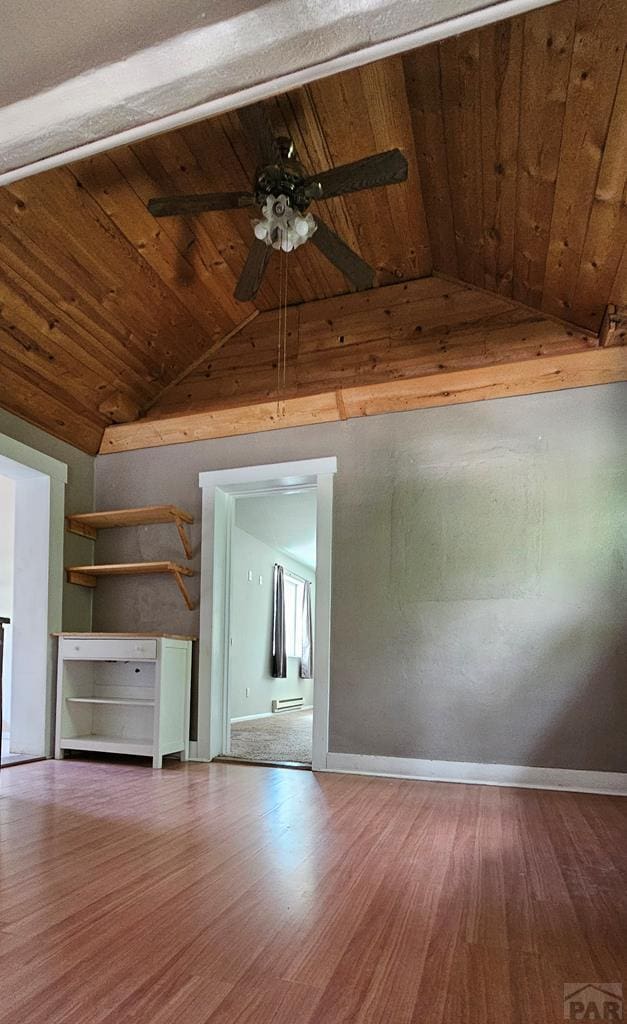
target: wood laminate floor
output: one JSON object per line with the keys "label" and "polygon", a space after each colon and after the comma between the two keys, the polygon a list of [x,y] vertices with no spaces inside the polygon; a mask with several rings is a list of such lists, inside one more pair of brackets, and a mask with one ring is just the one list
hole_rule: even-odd
{"label": "wood laminate floor", "polygon": [[624,916],[627,801],[611,797],[319,774],[226,764],[169,766],[161,772],[136,764],[73,760],[30,764],[0,773],[0,931],[2,1024],[427,1024],[547,1024],[563,1021],[563,984],[626,981]]}

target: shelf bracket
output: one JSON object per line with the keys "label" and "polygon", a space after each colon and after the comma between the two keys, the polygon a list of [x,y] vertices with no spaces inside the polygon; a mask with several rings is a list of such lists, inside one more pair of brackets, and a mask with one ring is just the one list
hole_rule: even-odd
{"label": "shelf bracket", "polygon": [[180,572],[175,571],[174,573],[175,580],[188,610],[192,611],[195,609],[195,605],[188,592]]}
{"label": "shelf bracket", "polygon": [[179,517],[175,516],[175,523],[183,548],[185,556],[188,560],[192,558],[192,547],[190,539],[187,534],[183,522]]}
{"label": "shelf bracket", "polygon": [[97,580],[96,576],[69,568],[67,571],[67,582],[75,584],[85,587],[94,588],[97,586]]}
{"label": "shelf bracket", "polygon": [[87,524],[80,521],[80,517],[75,519],[71,514],[66,517],[67,531],[94,541],[97,539],[97,529]]}

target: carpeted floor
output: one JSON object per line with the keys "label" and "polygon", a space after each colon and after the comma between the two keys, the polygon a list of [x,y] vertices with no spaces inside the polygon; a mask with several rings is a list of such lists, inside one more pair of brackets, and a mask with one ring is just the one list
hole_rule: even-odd
{"label": "carpeted floor", "polygon": [[269,761],[289,761],[311,763],[312,749],[312,709],[283,712],[263,718],[231,723],[231,756],[250,760]]}

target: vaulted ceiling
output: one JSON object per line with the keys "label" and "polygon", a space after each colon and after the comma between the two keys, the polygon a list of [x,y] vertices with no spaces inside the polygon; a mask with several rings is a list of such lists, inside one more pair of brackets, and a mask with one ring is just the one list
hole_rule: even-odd
{"label": "vaulted ceiling", "polygon": [[[397,146],[408,156],[407,183],[319,203],[317,212],[376,269],[379,287],[441,274],[526,306],[588,332],[598,332],[608,303],[627,303],[625,172],[627,165],[627,70],[624,62],[627,16],[624,0],[566,0],[526,15],[317,82],[267,103],[276,134],[290,134],[307,170],[323,169]],[[212,377],[211,350],[220,346],[231,374],[237,377],[236,348],[226,337],[257,312],[275,310],[279,303],[278,259],[272,260],[255,305],[237,303],[232,293],[251,239],[250,212],[237,211],[155,221],[145,208],[151,196],[249,188],[256,157],[235,112],[34,177],[0,189],[0,405],[90,452],[98,450],[104,428],[119,416],[101,411],[112,407],[111,398],[141,411],[159,404],[159,396],[207,358],[203,377]],[[346,293],[345,278],[310,244],[289,255],[288,300],[306,320],[308,303]],[[487,301],[494,317],[505,309]],[[256,373],[247,346],[247,371]]]}

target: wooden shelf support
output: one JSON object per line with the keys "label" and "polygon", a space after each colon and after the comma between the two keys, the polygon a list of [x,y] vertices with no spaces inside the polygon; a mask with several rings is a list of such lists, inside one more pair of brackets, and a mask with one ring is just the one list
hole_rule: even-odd
{"label": "wooden shelf support", "polygon": [[192,556],[192,545],[185,529],[184,523],[190,521],[190,519],[183,520],[180,516],[176,515],[174,520],[183,548],[186,558],[191,560]]}
{"label": "wooden shelf support", "polygon": [[75,568],[67,568],[67,581],[70,583],[85,587],[95,588],[97,584],[97,579],[95,575]]}
{"label": "wooden shelf support", "polygon": [[176,571],[174,574],[174,578],[188,610],[193,611],[195,607],[195,605],[191,598],[187,589],[181,573]]}
{"label": "wooden shelf support", "polygon": [[97,565],[74,566],[66,568],[68,582],[81,586],[93,588],[97,585],[97,577],[102,576],[160,574],[168,574],[173,575],[186,605],[189,610],[194,610],[195,605],[191,599],[183,580],[182,576],[194,576],[193,570],[186,566],[170,561],[158,561],[156,562],[124,563]]}
{"label": "wooden shelf support", "polygon": [[65,518],[68,531],[95,541],[99,529],[130,527],[144,525],[148,525],[174,523],[181,541],[186,559],[192,559],[192,544],[184,526],[194,523],[193,517],[186,511],[174,505],[164,505],[79,514],[70,514]]}

